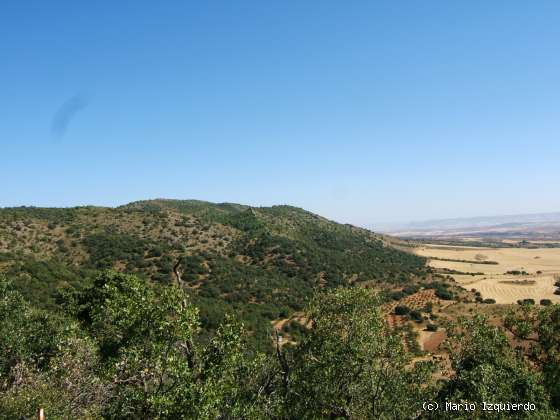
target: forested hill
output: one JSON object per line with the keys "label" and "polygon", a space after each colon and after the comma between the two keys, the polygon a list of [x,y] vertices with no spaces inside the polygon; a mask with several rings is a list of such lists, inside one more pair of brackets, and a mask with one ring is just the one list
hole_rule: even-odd
{"label": "forested hill", "polygon": [[227,203],[219,204],[190,200],[152,200],[135,202],[115,208],[100,207],[48,208],[25,207],[0,209],[0,270],[13,280],[14,285],[36,306],[55,309],[61,295],[73,289],[79,290],[90,285],[100,270],[111,269],[135,274],[151,282],[174,282],[174,266],[180,272],[182,283],[200,309],[203,326],[213,330],[228,311],[238,313],[256,333],[255,337],[264,340],[271,320],[282,318],[295,311],[301,310],[314,289],[361,283],[403,283],[425,275],[425,261],[421,258],[394,248],[386,237],[353,226],[339,224],[298,208],[289,206],[255,207]]}

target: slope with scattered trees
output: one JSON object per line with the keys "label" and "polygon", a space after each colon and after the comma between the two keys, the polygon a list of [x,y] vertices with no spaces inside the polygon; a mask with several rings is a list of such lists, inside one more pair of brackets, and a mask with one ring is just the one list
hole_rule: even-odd
{"label": "slope with scattered trees", "polygon": [[395,248],[383,236],[351,226],[338,224],[298,208],[287,206],[256,208],[234,204],[215,204],[199,201],[154,200],[137,202],[116,208],[87,207],[51,209],[29,207],[0,209],[0,270],[14,280],[15,287],[35,306],[56,310],[60,295],[70,290],[80,290],[91,285],[99,272],[106,269],[133,274],[154,283],[167,284],[179,280],[199,309],[202,325],[208,330],[215,330],[228,312],[237,314],[252,332],[253,341],[263,348],[269,348],[270,322],[303,309],[315,290],[368,282],[402,284],[426,276],[425,259]]}

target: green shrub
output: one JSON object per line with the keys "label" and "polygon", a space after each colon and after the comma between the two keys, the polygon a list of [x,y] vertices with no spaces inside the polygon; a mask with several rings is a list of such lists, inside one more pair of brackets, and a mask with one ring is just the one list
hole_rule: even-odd
{"label": "green shrub", "polygon": [[421,322],[423,319],[422,313],[416,310],[411,310],[408,315],[409,315],[410,319],[411,319],[417,322]]}
{"label": "green shrub", "polygon": [[533,305],[535,304],[535,300],[531,298],[527,298],[525,299],[519,300],[516,302],[520,305]]}
{"label": "green shrub", "polygon": [[397,315],[406,315],[410,312],[410,308],[408,306],[404,305],[397,305],[394,310],[394,313]]}

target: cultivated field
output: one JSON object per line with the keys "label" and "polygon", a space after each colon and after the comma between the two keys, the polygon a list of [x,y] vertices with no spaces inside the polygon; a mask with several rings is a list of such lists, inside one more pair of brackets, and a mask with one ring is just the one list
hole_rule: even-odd
{"label": "cultivated field", "polygon": [[[498,303],[516,303],[518,299],[533,298],[537,303],[541,299],[549,299],[554,302],[560,302],[560,295],[553,294],[556,289],[554,285],[556,276],[560,275],[560,248],[541,248],[537,249],[515,248],[487,248],[463,246],[443,246],[430,244],[416,248],[416,254],[439,259],[430,259],[429,265],[435,268],[453,270],[464,273],[484,273],[475,275],[467,274],[451,274],[457,282],[467,289],[475,289],[480,292],[483,298],[493,298]],[[512,271],[525,272],[528,274],[517,275],[505,274]],[[498,264],[488,264],[494,261]]]}

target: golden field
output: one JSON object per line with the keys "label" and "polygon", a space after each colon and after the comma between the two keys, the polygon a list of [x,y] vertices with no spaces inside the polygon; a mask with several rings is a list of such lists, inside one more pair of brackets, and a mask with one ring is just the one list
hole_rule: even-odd
{"label": "golden field", "polygon": [[[537,303],[541,299],[549,299],[554,302],[560,303],[560,295],[554,294],[556,276],[560,275],[560,248],[540,248],[536,249],[516,248],[489,248],[462,246],[444,246],[432,244],[428,244],[417,247],[415,251],[418,255],[435,258],[470,261],[465,262],[430,259],[428,265],[440,269],[449,269],[467,273],[483,273],[482,275],[458,274],[451,274],[457,282],[467,289],[475,289],[480,292],[483,298],[494,298],[498,304],[516,303],[518,299],[533,298]],[[505,273],[514,270],[527,272],[527,275],[513,275]],[[485,261],[493,261],[499,264],[484,264]]]}

